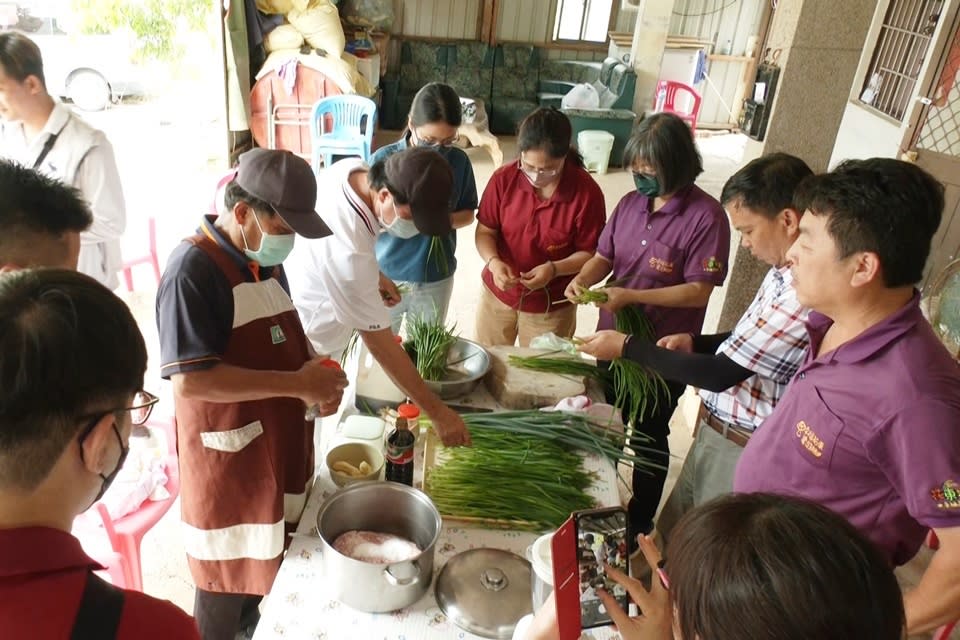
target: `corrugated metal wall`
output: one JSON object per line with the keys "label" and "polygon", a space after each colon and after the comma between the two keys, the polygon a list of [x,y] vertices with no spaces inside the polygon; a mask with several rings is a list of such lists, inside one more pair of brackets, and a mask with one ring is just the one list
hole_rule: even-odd
{"label": "corrugated metal wall", "polygon": [[395,20],[394,31],[405,35],[454,39],[476,39],[478,35],[479,13],[481,4],[481,0],[394,0],[394,10]]}
{"label": "corrugated metal wall", "polygon": [[[729,41],[732,56],[744,55],[748,37],[758,35],[764,0],[676,0],[670,27],[670,35],[694,37],[715,43],[714,53],[720,53]],[[708,63],[708,74],[713,87],[706,81],[702,87],[703,99],[699,120],[704,123],[725,123],[729,121],[729,115],[722,102],[733,108],[732,103],[747,62],[713,60]]]}

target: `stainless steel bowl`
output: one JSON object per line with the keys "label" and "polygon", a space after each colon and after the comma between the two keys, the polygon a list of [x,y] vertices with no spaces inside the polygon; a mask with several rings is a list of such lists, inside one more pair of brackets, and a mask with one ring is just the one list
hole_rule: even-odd
{"label": "stainless steel bowl", "polygon": [[426,381],[427,386],[442,399],[451,399],[463,396],[471,392],[479,383],[489,370],[491,365],[491,357],[484,347],[473,341],[458,337],[450,350],[447,361],[448,365],[444,380],[438,381]]}

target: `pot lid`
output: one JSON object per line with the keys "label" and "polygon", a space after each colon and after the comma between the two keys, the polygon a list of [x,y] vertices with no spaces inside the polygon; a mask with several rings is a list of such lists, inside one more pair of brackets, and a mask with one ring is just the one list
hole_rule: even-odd
{"label": "pot lid", "polygon": [[451,558],[442,569],[437,579],[435,593],[438,604],[444,614],[460,628],[486,638],[510,640],[517,623],[523,616],[532,612],[531,587],[531,564],[518,555],[503,550],[482,548],[465,551]]}

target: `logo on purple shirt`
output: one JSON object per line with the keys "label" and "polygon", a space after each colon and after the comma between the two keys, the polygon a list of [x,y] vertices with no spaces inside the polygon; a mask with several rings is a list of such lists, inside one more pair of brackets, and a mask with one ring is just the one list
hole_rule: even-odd
{"label": "logo on purple shirt", "polygon": [[937,507],[941,509],[955,509],[960,508],[960,486],[954,480],[947,480],[941,486],[931,489],[930,493],[933,500],[937,503]]}

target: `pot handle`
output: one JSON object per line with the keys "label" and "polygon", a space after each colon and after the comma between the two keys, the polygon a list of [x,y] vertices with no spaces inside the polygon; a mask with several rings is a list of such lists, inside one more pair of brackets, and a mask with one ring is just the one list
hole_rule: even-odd
{"label": "pot handle", "polygon": [[[409,563],[409,566],[413,567],[414,571],[413,575],[408,577],[400,578],[395,575],[392,570],[393,566],[386,567],[383,572],[386,580],[393,586],[408,586],[416,584],[420,581],[420,565],[415,561]],[[401,565],[393,565],[397,567]]]}

